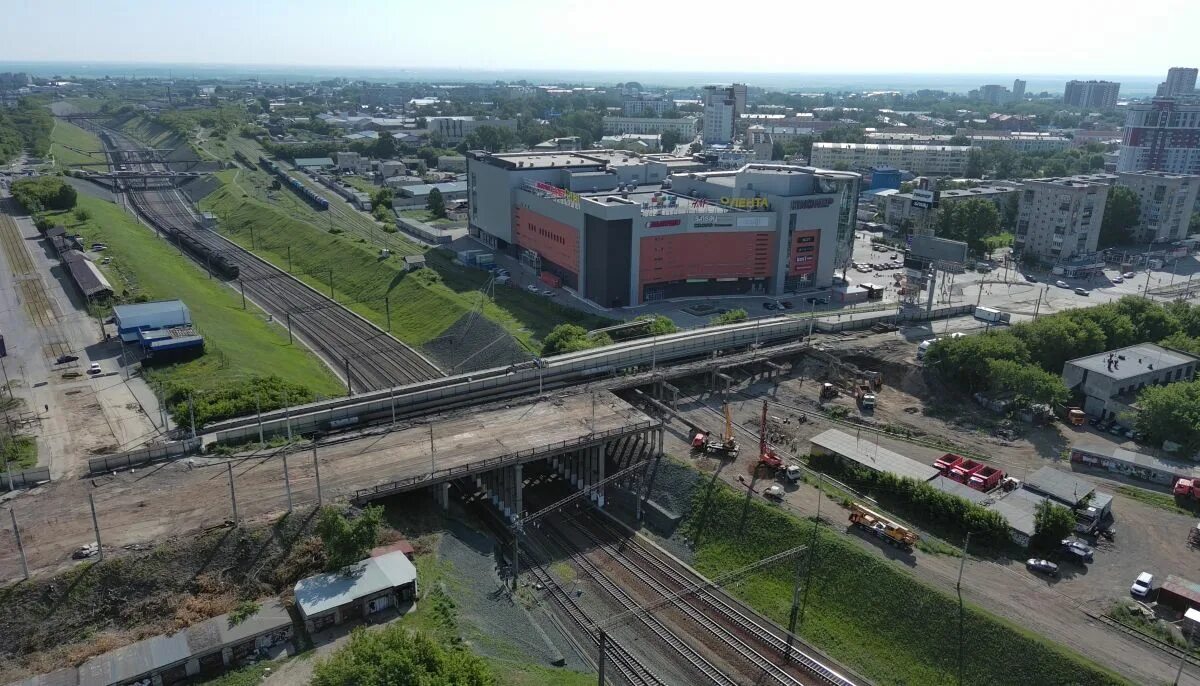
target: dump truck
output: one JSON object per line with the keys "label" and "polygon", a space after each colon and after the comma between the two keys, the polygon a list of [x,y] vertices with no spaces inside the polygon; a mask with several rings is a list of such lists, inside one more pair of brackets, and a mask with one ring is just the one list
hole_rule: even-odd
{"label": "dump truck", "polygon": [[855,397],[862,411],[873,410],[876,404],[876,397],[871,383],[864,379],[859,379],[855,387]]}
{"label": "dump truck", "polygon": [[1200,478],[1179,478],[1174,484],[1173,492],[1176,497],[1188,498],[1196,500],[1200,500]]}
{"label": "dump truck", "polygon": [[970,478],[986,466],[982,463],[969,459],[951,468],[947,478],[961,483],[966,484]]}
{"label": "dump truck", "polygon": [[996,487],[1005,476],[1004,472],[997,468],[985,465],[982,469],[969,477],[967,483],[969,487],[986,493]]}
{"label": "dump truck", "polygon": [[891,544],[909,551],[919,538],[913,531],[873,511],[858,503],[851,503],[849,520],[852,525],[861,528]]}
{"label": "dump truck", "polygon": [[943,476],[948,476],[949,471],[963,462],[965,458],[955,454],[947,453],[935,461],[932,466],[940,471]]}

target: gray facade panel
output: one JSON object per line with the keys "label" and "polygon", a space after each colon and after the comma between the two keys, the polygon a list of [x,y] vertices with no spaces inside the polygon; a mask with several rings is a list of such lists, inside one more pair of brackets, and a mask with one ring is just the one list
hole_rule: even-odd
{"label": "gray facade panel", "polygon": [[584,244],[585,248],[585,271],[589,275],[585,285],[585,297],[604,307],[621,307],[630,305],[630,276],[632,269],[632,220],[607,221],[588,215],[585,220]]}

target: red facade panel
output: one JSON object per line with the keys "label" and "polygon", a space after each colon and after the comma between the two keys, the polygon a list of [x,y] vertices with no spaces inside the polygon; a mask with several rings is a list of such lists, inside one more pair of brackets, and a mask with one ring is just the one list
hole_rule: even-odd
{"label": "red facade panel", "polygon": [[787,276],[795,276],[814,273],[817,269],[819,250],[819,231],[793,231],[791,238],[787,269]]}
{"label": "red facade panel", "polygon": [[773,234],[768,232],[725,232],[721,233],[697,233],[642,237],[640,244],[639,281],[641,285],[693,279],[738,278],[766,278],[772,276],[774,260]]}
{"label": "red facade panel", "polygon": [[572,272],[578,277],[580,266],[580,254],[579,231],[572,227],[525,208],[518,207],[516,211],[514,230],[514,241],[518,246],[535,251],[544,259]]}

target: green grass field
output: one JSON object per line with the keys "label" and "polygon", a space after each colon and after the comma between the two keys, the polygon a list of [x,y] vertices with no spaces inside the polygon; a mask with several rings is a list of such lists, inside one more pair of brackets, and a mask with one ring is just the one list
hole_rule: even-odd
{"label": "green grass field", "polygon": [[1127,485],[1119,485],[1115,490],[1120,494],[1148,505],[1179,514],[1188,515],[1194,514],[1199,508],[1185,500],[1177,500],[1173,494],[1153,491],[1139,487]]}
{"label": "green grass field", "polygon": [[[481,301],[478,289],[487,279],[486,272],[456,267],[441,251],[431,251],[426,258],[441,277],[441,284],[405,274],[400,254],[381,259],[376,248],[357,236],[330,233],[317,225],[301,221],[263,203],[233,185],[226,185],[201,201],[202,208],[217,214],[222,232],[284,270],[291,266],[292,272],[322,292],[328,292],[331,270],[336,298],[381,327],[386,327],[386,307],[390,304],[392,333],[409,344],[420,345],[433,340]],[[605,321],[513,289],[497,288],[496,302],[483,300],[482,314],[505,328],[531,350],[555,324],[572,321],[587,325]],[[230,181],[229,172],[222,172],[221,177]]]}
{"label": "green grass field", "polygon": [[[822,528],[817,535],[816,558],[799,635],[879,684],[936,686],[958,684],[958,600],[922,582],[899,565],[867,552],[834,531]],[[701,488],[685,527],[686,536],[696,542],[694,566],[711,578],[744,567],[762,558],[811,541],[812,524],[789,515],[777,507],[747,499],[719,484],[704,503],[706,490]],[[974,606],[967,605],[963,635],[969,642],[962,683],[976,685],[999,684],[1092,685],[1129,683],[1122,678],[1053,643]],[[731,591],[785,627],[788,622],[795,578],[795,564],[779,564],[735,584]],[[976,649],[986,648],[982,657]]]}
{"label": "green grass field", "polygon": [[[16,471],[31,468],[37,466],[37,456],[38,452],[36,440],[29,436],[18,435],[10,438],[6,437],[0,445],[0,451],[3,455],[3,459],[9,470]],[[0,463],[0,471],[4,471],[4,466]]]}
{"label": "green grass field", "polygon": [[[77,151],[97,151],[102,150],[102,144],[95,135],[73,124],[56,118],[51,134],[51,145],[50,152],[60,168],[69,168],[73,165],[84,163],[102,163],[106,160],[103,155],[88,155]],[[105,171],[104,167],[89,166],[77,168],[95,171]]]}
{"label": "green grass field", "polygon": [[77,204],[91,215],[86,221],[79,221],[72,212],[53,214],[53,220],[84,236],[86,243],[101,239],[110,246],[105,255],[112,258],[111,264],[100,266],[124,300],[143,295],[152,300],[178,298],[187,303],[197,327],[206,339],[206,353],[200,358],[156,369],[154,374],[164,380],[186,382],[201,390],[216,388],[228,380],[274,375],[309,388],[315,393],[326,396],[342,395],[343,386],[316,356],[300,345],[288,343],[286,331],[267,322],[263,313],[254,308],[242,311],[240,295],[217,280],[210,280],[201,268],[135,221],[118,206],[80,193]]}
{"label": "green grass field", "polygon": [[443,218],[434,217],[429,211],[423,208],[407,209],[399,212],[401,216],[435,226],[453,226],[456,222]]}

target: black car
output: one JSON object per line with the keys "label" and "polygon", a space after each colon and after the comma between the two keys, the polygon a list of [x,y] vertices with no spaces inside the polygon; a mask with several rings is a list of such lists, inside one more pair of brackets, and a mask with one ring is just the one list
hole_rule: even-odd
{"label": "black car", "polygon": [[783,300],[778,304],[784,309],[793,309],[794,306],[792,302],[788,300]]}
{"label": "black car", "polygon": [[78,361],[80,357],[72,355],[68,355],[64,354],[66,355],[61,355],[57,358],[56,363],[61,364]]}
{"label": "black car", "polygon": [[1036,283],[1037,279],[1034,275],[1030,274],[1025,274],[1024,277],[1025,278],[1027,282]]}
{"label": "black car", "polygon": [[1044,559],[1031,558],[1027,560],[1026,565],[1030,571],[1045,574],[1053,578],[1059,577],[1059,567],[1057,564]]}
{"label": "black car", "polygon": [[1084,542],[1076,538],[1069,538],[1061,540],[1061,550],[1065,555],[1082,563],[1091,563],[1094,559],[1094,552],[1092,548]]}
{"label": "black car", "polygon": [[763,302],[763,308],[767,310],[776,310],[780,308],[775,302],[771,301]]}

